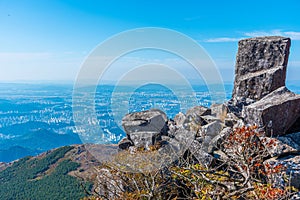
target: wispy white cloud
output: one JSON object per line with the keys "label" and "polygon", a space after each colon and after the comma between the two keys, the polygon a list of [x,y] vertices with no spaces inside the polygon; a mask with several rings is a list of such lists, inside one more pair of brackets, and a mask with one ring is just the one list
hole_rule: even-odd
{"label": "wispy white cloud", "polygon": [[270,36],[278,36],[289,37],[293,40],[300,40],[300,32],[294,31],[285,31],[277,29],[273,30],[265,31],[264,30],[258,31],[247,32],[243,32],[241,33],[241,37],[224,37],[210,38],[203,41],[206,42],[215,43],[218,42],[235,42],[249,37],[253,37]]}

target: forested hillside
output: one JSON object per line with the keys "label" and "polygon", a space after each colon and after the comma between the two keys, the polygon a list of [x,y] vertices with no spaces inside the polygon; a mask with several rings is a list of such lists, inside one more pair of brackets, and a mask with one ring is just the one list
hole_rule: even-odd
{"label": "forested hillside", "polygon": [[[81,163],[72,161],[67,155],[72,150],[76,150],[75,146],[68,146],[57,149],[36,157],[26,157],[15,162],[10,166],[0,172],[0,181],[1,185],[0,190],[0,195],[1,199],[54,199],[79,199],[87,195],[84,189],[89,190],[92,188],[92,184],[88,182],[82,182],[82,180],[68,174],[70,172],[80,168]],[[83,169],[79,170],[83,172]]]}

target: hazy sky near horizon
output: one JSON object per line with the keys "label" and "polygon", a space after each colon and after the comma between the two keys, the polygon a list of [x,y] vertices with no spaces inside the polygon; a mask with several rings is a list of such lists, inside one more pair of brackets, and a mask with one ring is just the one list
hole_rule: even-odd
{"label": "hazy sky near horizon", "polygon": [[[250,1],[201,1],[197,0],[191,1],[140,1],[68,0],[0,0],[0,81],[71,81],[75,80],[82,64],[91,51],[102,42],[116,34],[130,29],[146,27],[158,27],[171,29],[182,33],[190,37],[202,45],[215,63],[225,81],[232,81],[238,40],[244,38],[269,35],[279,35],[292,38],[292,44],[288,68],[288,80],[299,80],[300,66],[300,23],[299,19],[300,1],[296,0],[279,1],[275,0],[269,1],[254,0]],[[130,65],[133,59],[135,63],[154,62],[173,65],[180,65],[182,62],[174,62],[174,58],[166,54],[155,54],[148,55],[144,53],[130,55],[122,61],[124,65]]]}

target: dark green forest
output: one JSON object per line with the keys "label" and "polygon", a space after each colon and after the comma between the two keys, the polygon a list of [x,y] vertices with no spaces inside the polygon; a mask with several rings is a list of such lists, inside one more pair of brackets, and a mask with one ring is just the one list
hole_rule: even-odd
{"label": "dark green forest", "polygon": [[0,172],[0,200],[26,199],[37,200],[41,199],[45,200],[62,199],[79,199],[86,196],[83,186],[88,189],[92,188],[92,183],[83,183],[78,179],[69,175],[68,172],[75,170],[81,165],[68,159],[63,159],[65,154],[73,148],[69,146],[57,149],[53,151],[41,158],[26,157],[16,162],[11,166]]}

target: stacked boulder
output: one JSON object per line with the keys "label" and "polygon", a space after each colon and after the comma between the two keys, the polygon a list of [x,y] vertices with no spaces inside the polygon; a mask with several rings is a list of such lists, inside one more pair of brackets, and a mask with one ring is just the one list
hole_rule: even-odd
{"label": "stacked boulder", "polygon": [[122,120],[122,124],[127,135],[127,138],[123,139],[119,144],[119,147],[126,148],[132,145],[143,148],[148,149],[152,145],[156,144],[156,141],[160,141],[162,135],[166,134],[167,130],[167,117],[165,113],[160,110],[156,109],[152,109],[144,112],[131,113],[125,116]]}

